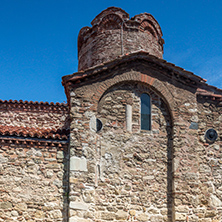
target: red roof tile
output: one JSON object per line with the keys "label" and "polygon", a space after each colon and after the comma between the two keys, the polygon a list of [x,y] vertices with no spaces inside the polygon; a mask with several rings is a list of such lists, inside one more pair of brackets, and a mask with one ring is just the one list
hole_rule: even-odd
{"label": "red roof tile", "polygon": [[5,126],[1,125],[0,128],[0,136],[9,136],[24,137],[28,137],[45,139],[64,140],[68,140],[69,130],[65,129],[58,129],[40,128],[33,128],[17,126]]}
{"label": "red roof tile", "polygon": [[190,78],[198,82],[203,82],[207,81],[205,80],[199,76],[198,76],[193,73],[175,65],[175,64],[166,61],[166,60],[158,58],[154,56],[149,54],[148,52],[141,50],[133,52],[132,53],[118,56],[116,59],[91,67],[83,71],[74,73],[70,75],[67,75],[62,77],[63,81],[62,80],[63,85],[70,81],[74,81],[78,79],[80,79],[91,76],[99,72],[104,71],[104,65],[106,69],[111,68],[111,67],[124,62],[124,61],[128,61],[136,59],[141,59],[158,64],[164,68],[171,69],[176,72],[178,72],[179,75],[184,76],[188,78]]}
{"label": "red roof tile", "polygon": [[50,102],[46,102],[40,101],[41,102],[35,101],[30,101],[24,100],[26,101],[21,100],[17,101],[19,100],[1,100],[0,98],[0,103],[7,103],[20,104],[24,104],[35,105],[39,105],[54,106],[62,106],[66,107],[67,105],[66,103],[62,103],[56,102],[57,103],[52,102],[48,103]]}
{"label": "red roof tile", "polygon": [[41,102],[34,101],[36,102],[31,101],[27,101],[19,100],[20,101],[14,100],[0,100],[0,108],[2,109],[6,109],[11,107],[16,108],[23,110],[30,111],[36,111],[38,110],[42,112],[57,112],[61,113],[67,112],[68,114],[68,105],[65,103],[56,103],[50,102],[52,103],[46,102],[39,101]]}

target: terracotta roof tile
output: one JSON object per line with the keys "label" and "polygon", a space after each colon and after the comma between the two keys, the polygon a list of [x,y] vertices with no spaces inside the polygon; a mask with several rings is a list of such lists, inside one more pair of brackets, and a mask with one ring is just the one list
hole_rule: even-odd
{"label": "terracotta roof tile", "polygon": [[211,91],[206,91],[208,90],[198,88],[197,91],[197,95],[202,96],[209,97],[213,100],[217,100],[222,101],[222,95],[220,94],[215,94],[215,93]]}
{"label": "terracotta roof tile", "polygon": [[122,62],[137,59],[141,59],[149,61],[157,64],[163,67],[164,68],[170,69],[170,68],[174,71],[179,73],[181,76],[185,76],[194,80],[198,82],[205,82],[205,80],[199,76],[178,66],[163,59],[157,58],[158,57],[152,55],[145,51],[141,50],[133,52],[132,53],[118,56],[117,58],[111,61],[110,61],[96,65],[87,69],[82,72],[78,72],[68,75],[62,77],[64,86],[67,82],[72,81],[77,79],[81,79],[87,76],[90,76],[102,71],[103,71],[104,66],[107,66],[107,68],[111,68],[114,65],[122,63]]}
{"label": "terracotta roof tile", "polygon": [[0,136],[9,136],[26,137],[30,137],[46,139],[64,140],[68,140],[69,130],[65,129],[59,129],[41,128],[22,127],[20,126],[6,126],[0,125]]}
{"label": "terracotta roof tile", "polygon": [[19,100],[1,100],[0,98],[0,103],[9,103],[18,104],[22,104],[37,105],[43,105],[50,106],[48,105],[53,106],[62,106],[66,107],[67,105],[66,103],[62,103],[56,102],[57,103],[52,102],[48,103],[50,102],[46,102],[40,101],[41,102],[35,101],[30,101],[24,100],[26,101],[21,100],[17,101]]}
{"label": "terracotta roof tile", "polygon": [[175,64],[166,61],[166,60],[158,58],[142,50],[138,51],[136,51],[131,53],[127,55],[120,55],[115,59],[111,61],[91,67],[83,71],[64,76],[62,78],[62,83],[65,87],[65,91],[67,92],[67,86],[73,82],[78,83],[83,80],[87,78],[88,79],[92,76],[97,74],[105,70],[110,69],[117,66],[119,64],[137,59],[144,60],[150,62],[168,70],[178,75],[182,78],[185,78],[188,82],[195,83],[199,87],[206,89],[206,92],[197,92],[198,95],[202,94],[202,95],[206,93],[206,95],[215,94],[212,96],[217,97],[222,97],[220,96],[222,93],[222,89],[216,87],[211,85],[207,84],[205,79],[193,73],[175,65]]}
{"label": "terracotta roof tile", "polygon": [[47,112],[57,112],[61,113],[62,112],[67,112],[68,114],[68,105],[65,103],[56,103],[50,102],[52,103],[46,102],[39,101],[41,102],[34,101],[12,100],[11,100],[0,100],[0,108],[2,109],[6,109],[9,107],[17,108],[22,110],[31,111],[38,111],[36,110]]}

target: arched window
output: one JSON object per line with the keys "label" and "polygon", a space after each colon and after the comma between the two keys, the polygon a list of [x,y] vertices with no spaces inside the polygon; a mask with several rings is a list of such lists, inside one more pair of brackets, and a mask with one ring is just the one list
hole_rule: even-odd
{"label": "arched window", "polygon": [[151,111],[150,96],[148,94],[144,93],[141,96],[141,130],[151,130]]}

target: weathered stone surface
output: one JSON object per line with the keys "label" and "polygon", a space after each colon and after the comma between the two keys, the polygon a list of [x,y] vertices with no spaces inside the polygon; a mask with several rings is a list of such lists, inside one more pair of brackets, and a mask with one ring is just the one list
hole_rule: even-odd
{"label": "weathered stone surface", "polygon": [[77,217],[71,217],[69,220],[69,222],[91,222],[93,221],[89,219],[85,219]]}
{"label": "weathered stone surface", "polygon": [[198,129],[198,123],[194,122],[191,122],[190,127],[189,125],[189,129],[199,130]]}
{"label": "weathered stone surface", "polygon": [[110,221],[115,219],[115,213],[109,212],[102,212],[101,215],[101,219],[105,220]]}
{"label": "weathered stone surface", "polygon": [[50,214],[51,218],[56,219],[60,218],[61,220],[62,216],[62,212],[59,210],[53,210],[55,211],[51,211]]}
{"label": "weathered stone surface", "polygon": [[160,215],[151,215],[150,217],[150,221],[153,222],[164,222],[164,217]]}
{"label": "weathered stone surface", "polygon": [[128,213],[122,210],[119,210],[116,214],[116,219],[119,220],[126,220],[128,215]]}
{"label": "weathered stone surface", "polygon": [[12,208],[12,203],[10,202],[0,202],[0,209],[8,209]]}
{"label": "weathered stone surface", "polygon": [[70,170],[75,171],[87,171],[87,162],[86,158],[82,157],[83,158],[75,157],[71,157],[70,160]]}
{"label": "weathered stone surface", "polygon": [[222,205],[222,201],[216,196],[212,194],[211,195],[211,203],[212,207],[221,207]]}
{"label": "weathered stone surface", "polygon": [[136,217],[138,221],[139,221],[143,222],[148,221],[149,218],[148,215],[144,213],[140,213],[140,215],[139,213],[137,217]]}
{"label": "weathered stone surface", "polygon": [[176,211],[175,216],[175,220],[178,221],[185,221],[186,219],[186,214],[184,213],[177,213]]}
{"label": "weathered stone surface", "polygon": [[27,209],[27,204],[23,203],[17,203],[16,205],[15,203],[15,208],[16,210],[25,212]]}
{"label": "weathered stone surface", "polygon": [[136,215],[136,211],[134,210],[130,210],[129,213],[131,216],[135,216]]}
{"label": "weathered stone surface", "polygon": [[0,156],[0,164],[5,163],[8,161],[7,157],[4,157],[1,153]]}
{"label": "weathered stone surface", "polygon": [[70,202],[70,207],[71,209],[80,210],[88,210],[88,206],[89,207],[87,204],[80,202]]}
{"label": "weathered stone surface", "polygon": [[[0,193],[1,191],[0,200],[0,220],[7,221],[6,217],[10,222],[13,217],[13,221],[59,221],[66,220],[67,210],[67,193],[65,196],[68,187],[66,182],[68,179],[66,174],[67,170],[66,160],[62,159],[62,162],[56,162],[55,156],[57,155],[57,149],[55,152],[51,152],[47,147],[40,147],[42,148],[34,147],[30,148],[27,144],[18,144],[14,147],[13,143],[9,148],[8,144],[4,144],[0,149],[3,150],[3,154],[7,157],[9,161],[3,163],[4,169],[0,175]],[[5,149],[6,145],[8,149]]]}
{"label": "weathered stone surface", "polygon": [[[142,49],[147,52],[157,57],[162,58],[163,50],[163,44],[162,33],[158,24],[156,20],[152,17],[145,13],[136,16],[137,25],[135,27],[134,22],[135,18],[130,19],[128,14],[122,10],[117,8],[116,9],[108,8],[104,12],[99,14],[96,19],[94,19],[92,23],[93,27],[87,27],[88,32],[85,32],[86,27],[81,30],[79,36],[78,42],[79,48],[78,52],[79,64],[78,71],[87,69],[94,66],[105,62],[110,61],[122,54],[129,54],[133,52],[138,51]],[[97,26],[97,35],[92,34]],[[107,22],[106,17],[110,20],[116,22]],[[153,26],[149,26],[148,20],[152,21],[150,22]],[[139,27],[143,27],[143,29],[139,29]]]}
{"label": "weathered stone surface", "polygon": [[63,151],[58,151],[57,154],[57,159],[63,159],[64,157]]}

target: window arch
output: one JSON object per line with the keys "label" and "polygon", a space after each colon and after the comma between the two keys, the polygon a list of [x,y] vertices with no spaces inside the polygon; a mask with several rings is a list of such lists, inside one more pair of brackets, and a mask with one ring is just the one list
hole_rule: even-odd
{"label": "window arch", "polygon": [[151,107],[150,96],[146,93],[144,93],[142,94],[140,100],[141,98],[141,130],[151,130]]}

